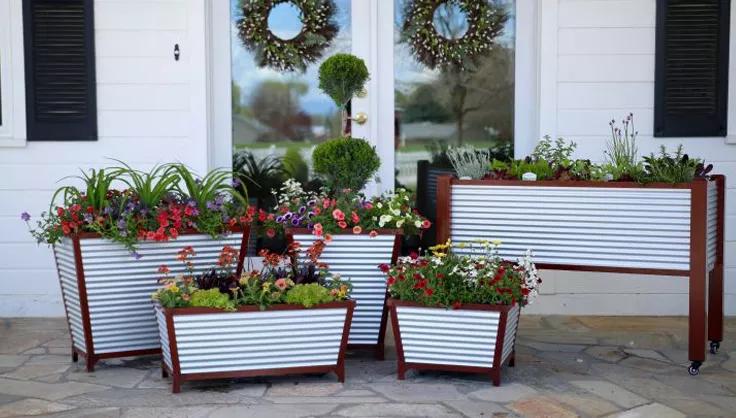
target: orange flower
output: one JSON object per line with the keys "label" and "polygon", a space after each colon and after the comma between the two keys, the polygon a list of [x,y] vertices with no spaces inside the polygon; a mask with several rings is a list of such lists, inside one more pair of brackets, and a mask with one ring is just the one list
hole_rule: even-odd
{"label": "orange flower", "polygon": [[362,232],[362,228],[359,226],[354,226],[352,230],[354,234],[361,234]]}
{"label": "orange flower", "polygon": [[333,238],[331,234],[325,234],[324,241],[327,243],[331,243],[333,239]]}
{"label": "orange flower", "polygon": [[167,274],[171,271],[170,270],[167,265],[162,265],[158,267],[158,272],[162,274]]}
{"label": "orange flower", "polygon": [[370,231],[369,235],[371,238],[375,238],[378,234],[379,233],[375,230],[371,230],[373,231]]}
{"label": "orange flower", "polygon": [[334,211],[333,209],[332,215],[334,219],[340,221],[344,221],[345,217],[345,214],[339,209],[335,209]]}

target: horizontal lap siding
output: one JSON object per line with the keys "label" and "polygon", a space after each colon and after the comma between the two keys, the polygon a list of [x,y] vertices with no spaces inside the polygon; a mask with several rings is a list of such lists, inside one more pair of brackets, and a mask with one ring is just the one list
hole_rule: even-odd
{"label": "horizontal lap siding", "polygon": [[[666,145],[671,151],[681,142],[691,157],[703,158],[715,165],[714,172],[728,174],[726,197],[725,287],[727,300],[736,300],[736,229],[733,225],[736,220],[736,191],[733,180],[736,147],[722,138],[653,138],[656,0],[549,0],[557,4],[552,16],[540,16],[555,27],[549,32],[557,35],[539,41],[540,51],[556,51],[544,56],[541,70],[544,75],[551,72],[555,85],[542,86],[553,95],[539,111],[549,122],[540,127],[540,135],[563,136],[578,143],[575,157],[603,161],[606,140],[610,137],[609,123],[613,118],[618,121],[630,112],[634,112],[640,155],[658,152],[659,145]],[[542,292],[547,293],[528,311],[543,313],[638,314],[687,314],[687,282],[680,279],[648,276],[545,271]],[[732,18],[731,43],[736,45],[736,22]],[[725,303],[726,314],[736,314],[736,305]],[[709,241],[709,252],[712,256],[713,242]],[[634,241],[641,242],[647,238],[642,236]],[[732,133],[735,124],[729,123]]]}
{"label": "horizontal lap siding", "polygon": [[173,315],[179,364],[182,374],[237,371],[248,370],[337,365],[347,311],[346,307],[331,309],[315,309],[257,312],[237,312],[217,314]]}
{"label": "horizontal lap siding", "polygon": [[[452,190],[451,213],[451,239],[457,243],[471,243],[477,239],[500,240],[502,244],[499,249],[500,256],[514,261],[528,249],[533,250],[536,262],[555,264],[576,264],[590,266],[644,268],[687,270],[689,265],[690,203],[690,189],[637,189],[506,186],[479,186],[453,185]],[[458,251],[471,252],[469,247]]]}
{"label": "horizontal lap siding", "polygon": [[[195,66],[205,57],[197,55],[195,40],[204,37],[204,33],[189,33],[201,24],[195,20],[205,18],[200,9],[190,10],[195,2],[184,0],[157,1],[95,0],[95,29],[99,139],[93,142],[35,142],[21,148],[1,148],[0,153],[0,171],[4,174],[0,180],[0,230],[7,232],[0,237],[0,274],[12,280],[0,295],[0,316],[64,314],[52,250],[45,246],[37,247],[19,219],[21,211],[27,211],[35,218],[48,209],[53,190],[61,185],[58,179],[79,174],[79,170],[116,164],[108,158],[121,159],[140,169],[147,169],[158,162],[182,161],[201,173],[207,168],[207,143],[198,127],[203,126],[206,116],[200,109],[196,91],[203,85],[204,70]],[[43,284],[31,295],[20,279],[30,274]],[[173,47],[178,42],[182,51],[180,61],[173,60]],[[79,183],[74,179],[66,179],[63,183]]]}
{"label": "horizontal lap siding", "polygon": [[[331,243],[327,244],[319,261],[327,263],[332,274],[339,274],[343,280],[349,280],[353,287],[351,296],[357,303],[353,316],[349,340],[349,344],[377,344],[379,336],[379,331],[386,293],[386,276],[377,268],[381,264],[391,262],[395,237],[391,235],[381,235],[371,238],[367,235],[334,235]],[[302,245],[302,249],[308,248],[315,240],[314,235],[295,234],[293,239]]]}

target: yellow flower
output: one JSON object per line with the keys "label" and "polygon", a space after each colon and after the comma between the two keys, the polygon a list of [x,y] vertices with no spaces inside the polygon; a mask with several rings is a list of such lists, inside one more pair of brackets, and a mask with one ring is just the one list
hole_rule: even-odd
{"label": "yellow flower", "polygon": [[502,242],[501,240],[497,239],[496,239],[492,241],[493,245],[498,246],[500,246]]}

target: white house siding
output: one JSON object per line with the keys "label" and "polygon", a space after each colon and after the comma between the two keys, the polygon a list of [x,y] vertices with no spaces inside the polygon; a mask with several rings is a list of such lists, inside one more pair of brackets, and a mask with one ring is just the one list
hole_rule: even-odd
{"label": "white house siding", "polygon": [[[95,30],[99,140],[94,142],[29,142],[20,147],[0,147],[0,316],[36,316],[63,315],[60,292],[51,250],[44,245],[38,246],[30,237],[19,216],[21,212],[28,211],[34,217],[47,208],[53,191],[62,177],[77,174],[79,169],[115,164],[108,157],[124,160],[135,167],[148,168],[159,162],[182,161],[200,172],[206,170],[207,160],[204,52],[204,1],[197,0],[96,0],[95,5]],[[177,63],[172,56],[175,43],[181,46],[181,59]],[[21,22],[20,7],[13,7],[15,22]],[[14,2],[19,6],[22,0],[0,0]],[[23,48],[17,42],[12,48]],[[16,78],[15,87],[22,87]]]}
{"label": "white house siding", "polygon": [[[656,152],[661,143],[671,149],[682,143],[691,156],[703,158],[715,165],[715,172],[727,174],[725,266],[726,313],[736,315],[736,174],[736,71],[731,63],[729,124],[730,138],[652,138],[653,127],[656,0],[541,0],[539,8],[540,34],[539,56],[540,80],[539,134],[559,135],[578,142],[577,157],[600,160],[609,134],[608,122],[614,118],[619,120],[629,112],[634,112],[640,153]],[[688,282],[685,278],[610,274],[545,271],[544,297],[532,308],[533,312],[583,314],[688,314]],[[733,51],[736,44],[736,19],[732,18],[731,45]],[[731,52],[732,63],[736,58],[736,54]]]}

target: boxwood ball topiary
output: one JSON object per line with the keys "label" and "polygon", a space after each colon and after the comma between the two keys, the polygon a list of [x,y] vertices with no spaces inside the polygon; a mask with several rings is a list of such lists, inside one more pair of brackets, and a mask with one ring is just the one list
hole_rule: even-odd
{"label": "boxwood ball topiary", "polygon": [[338,138],[323,143],[316,147],[313,154],[313,167],[315,172],[323,178],[326,186],[331,190],[339,193],[346,189],[354,191],[360,191],[380,167],[380,160],[373,146],[363,139],[347,138]]}
{"label": "boxwood ball topiary", "polygon": [[369,73],[364,61],[353,55],[344,53],[340,53],[332,56],[323,62],[319,70],[319,88],[334,100],[338,107],[344,108],[350,99],[363,88],[366,82],[369,78]]}

